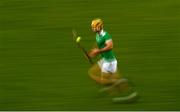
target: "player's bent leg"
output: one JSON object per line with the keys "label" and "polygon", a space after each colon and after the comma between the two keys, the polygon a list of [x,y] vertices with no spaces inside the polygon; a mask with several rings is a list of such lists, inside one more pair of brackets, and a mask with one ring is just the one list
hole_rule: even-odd
{"label": "player's bent leg", "polygon": [[117,78],[118,79],[119,78],[117,74],[105,73],[101,73],[101,69],[98,64],[93,65],[91,68],[90,68],[88,72],[91,78],[91,79],[95,80],[98,84],[105,85],[111,84],[115,82]]}
{"label": "player's bent leg", "polygon": [[88,72],[91,79],[95,80],[97,83],[100,83],[100,80],[101,70],[98,64],[94,64],[89,70]]}
{"label": "player's bent leg", "polygon": [[124,78],[120,78],[122,79],[119,79],[113,82],[111,85],[107,86],[100,90],[100,92],[106,92],[104,91],[108,92],[112,92],[114,91],[118,92],[127,91],[129,88],[130,87],[129,84],[128,80]]}
{"label": "player's bent leg", "polygon": [[[116,69],[115,67],[112,72],[107,72],[108,70],[109,63],[103,63],[101,59],[99,62],[98,60],[98,64],[94,64],[89,70],[88,72],[91,78],[97,82],[98,84],[105,85],[109,85],[114,83],[121,78],[120,77],[120,76],[117,70]],[[102,68],[99,67],[102,66]]]}
{"label": "player's bent leg", "polygon": [[121,78],[120,77],[118,74],[112,73],[106,73],[102,72],[101,79],[101,84],[104,85],[110,85],[114,83]]}
{"label": "player's bent leg", "polygon": [[91,76],[91,74],[94,75],[100,75],[101,71],[101,70],[98,64],[94,64],[89,70],[88,72]]}
{"label": "player's bent leg", "polygon": [[101,83],[103,85],[108,85],[101,90],[99,91],[103,92],[107,91],[108,92],[111,94],[111,93],[115,94],[113,93],[119,94],[119,92],[125,91],[129,89],[129,87],[128,80],[123,78],[121,77],[123,76],[120,76],[118,71],[114,72],[116,73],[107,73],[103,72],[102,74]]}

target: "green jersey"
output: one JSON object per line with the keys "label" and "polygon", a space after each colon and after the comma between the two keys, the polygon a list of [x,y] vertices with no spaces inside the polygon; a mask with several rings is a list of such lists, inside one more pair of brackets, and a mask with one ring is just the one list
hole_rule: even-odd
{"label": "green jersey", "polygon": [[[101,49],[105,47],[105,43],[110,40],[112,40],[111,36],[109,35],[110,34],[102,30],[100,34],[97,33],[96,36],[96,41],[99,49]],[[112,50],[107,50],[109,51],[105,51],[101,53],[101,57],[106,61],[109,61],[116,60],[115,56]]]}

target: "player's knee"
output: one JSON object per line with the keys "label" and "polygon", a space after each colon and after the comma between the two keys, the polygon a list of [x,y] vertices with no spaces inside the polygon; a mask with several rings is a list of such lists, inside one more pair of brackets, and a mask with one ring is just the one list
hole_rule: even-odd
{"label": "player's knee", "polygon": [[100,72],[100,69],[98,65],[96,64],[92,66],[88,71],[89,74]]}

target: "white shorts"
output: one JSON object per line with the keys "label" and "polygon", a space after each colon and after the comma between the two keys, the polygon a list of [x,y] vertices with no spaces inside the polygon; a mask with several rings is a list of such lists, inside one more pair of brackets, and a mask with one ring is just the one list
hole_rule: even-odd
{"label": "white shorts", "polygon": [[115,73],[117,70],[117,60],[107,61],[106,61],[103,59],[102,59],[98,61],[98,64],[101,69],[101,72],[106,73]]}

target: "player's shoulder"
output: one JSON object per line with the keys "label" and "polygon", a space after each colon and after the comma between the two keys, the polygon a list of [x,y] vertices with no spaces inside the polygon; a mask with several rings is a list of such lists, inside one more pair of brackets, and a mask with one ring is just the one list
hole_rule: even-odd
{"label": "player's shoulder", "polygon": [[105,33],[104,36],[106,38],[111,38],[111,35],[106,31],[103,32]]}

